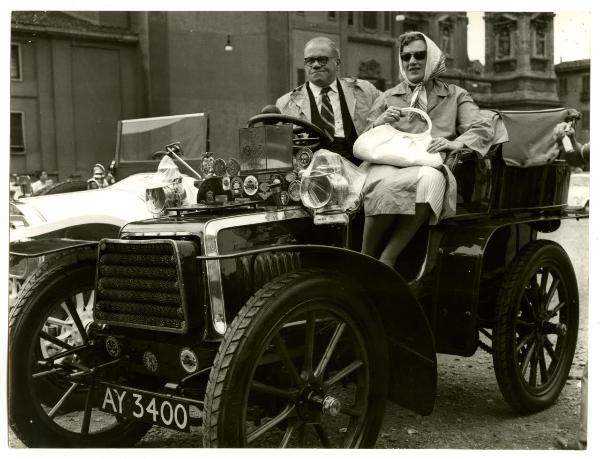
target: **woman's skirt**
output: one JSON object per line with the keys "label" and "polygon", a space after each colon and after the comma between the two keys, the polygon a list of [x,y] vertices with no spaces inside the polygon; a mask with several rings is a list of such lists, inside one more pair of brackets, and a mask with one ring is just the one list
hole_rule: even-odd
{"label": "woman's skirt", "polygon": [[415,214],[415,203],[428,203],[433,211],[429,224],[437,224],[440,219],[449,217],[455,214],[456,208],[456,182],[450,170],[444,165],[440,170],[426,166],[417,166],[402,168],[386,165],[371,164],[366,167],[369,172],[363,188],[365,215],[370,216],[382,214]]}

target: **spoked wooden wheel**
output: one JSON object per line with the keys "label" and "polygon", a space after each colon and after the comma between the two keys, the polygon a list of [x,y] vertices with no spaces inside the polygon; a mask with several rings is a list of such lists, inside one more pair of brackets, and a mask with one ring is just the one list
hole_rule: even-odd
{"label": "spoked wooden wheel", "polygon": [[520,252],[507,273],[499,294],[497,318],[493,334],[493,351],[496,376],[505,400],[517,411],[523,413],[535,412],[552,404],[561,392],[569,373],[577,342],[579,310],[577,283],[570,260],[562,248],[554,242],[541,240],[530,244]]}
{"label": "spoked wooden wheel", "polygon": [[84,249],[68,252],[41,266],[26,283],[10,315],[9,334],[9,417],[11,426],[19,438],[29,447],[96,447],[127,446],[135,443],[149,429],[148,425],[124,420],[97,410],[98,398],[90,368],[97,364],[90,353],[87,326],[92,321],[93,290],[95,266],[95,250]]}
{"label": "spoked wooden wheel", "polygon": [[261,289],[240,312],[228,331],[213,365],[205,400],[204,446],[237,447],[368,447],[374,445],[382,418],[386,395],[387,378],[385,342],[379,320],[343,282],[321,271],[303,271],[278,278]]}

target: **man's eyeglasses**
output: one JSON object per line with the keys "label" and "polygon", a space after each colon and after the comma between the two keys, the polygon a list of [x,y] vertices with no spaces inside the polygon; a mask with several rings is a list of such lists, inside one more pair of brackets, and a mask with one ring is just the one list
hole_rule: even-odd
{"label": "man's eyeglasses", "polygon": [[413,56],[416,60],[423,60],[425,59],[427,55],[427,51],[418,51],[413,53],[409,52],[404,52],[400,54],[401,60],[405,62],[409,62]]}
{"label": "man's eyeglasses", "polygon": [[307,65],[313,65],[316,61],[319,65],[323,66],[326,65],[329,61],[330,57],[324,56],[319,56],[317,57],[308,57],[304,58],[304,64]]}

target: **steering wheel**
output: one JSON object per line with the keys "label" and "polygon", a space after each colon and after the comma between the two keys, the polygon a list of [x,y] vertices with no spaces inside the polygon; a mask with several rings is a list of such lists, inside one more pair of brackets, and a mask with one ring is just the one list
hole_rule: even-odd
{"label": "steering wheel", "polygon": [[[253,116],[247,122],[248,127],[254,126],[255,124],[262,123],[263,125],[281,123],[291,124],[295,126],[293,130],[294,136],[293,141],[294,147],[307,147],[314,151],[329,145],[334,141],[330,134],[324,131],[316,125],[306,120],[286,115],[274,113],[266,113]],[[308,137],[301,137],[302,132],[308,134]]]}

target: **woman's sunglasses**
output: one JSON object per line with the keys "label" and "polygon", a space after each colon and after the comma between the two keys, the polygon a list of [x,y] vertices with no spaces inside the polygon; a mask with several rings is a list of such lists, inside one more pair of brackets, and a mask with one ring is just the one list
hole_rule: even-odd
{"label": "woman's sunglasses", "polygon": [[409,62],[413,56],[416,60],[423,60],[425,59],[427,55],[427,51],[418,51],[413,53],[409,52],[404,52],[400,54],[401,60],[405,62]]}

